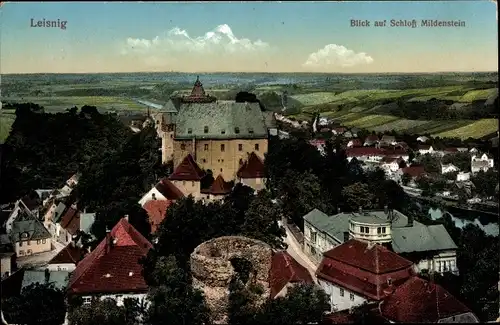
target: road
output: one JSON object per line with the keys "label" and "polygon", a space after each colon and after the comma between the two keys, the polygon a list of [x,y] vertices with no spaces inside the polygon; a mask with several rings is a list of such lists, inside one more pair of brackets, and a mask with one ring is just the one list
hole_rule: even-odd
{"label": "road", "polygon": [[288,246],[287,251],[296,261],[307,269],[311,275],[316,282],[315,272],[317,267],[315,265],[302,251],[299,243],[295,239],[288,228],[285,225],[286,233],[285,242]]}

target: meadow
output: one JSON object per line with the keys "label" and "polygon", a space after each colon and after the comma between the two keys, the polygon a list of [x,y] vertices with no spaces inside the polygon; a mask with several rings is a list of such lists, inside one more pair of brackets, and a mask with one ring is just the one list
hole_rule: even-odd
{"label": "meadow", "polygon": [[[443,101],[449,109],[459,112],[472,111],[482,111],[484,105],[498,105],[497,73],[397,75],[380,74],[354,75],[314,74],[240,74],[221,73],[199,75],[207,93],[221,100],[232,100],[239,91],[254,92],[267,109],[303,120],[310,120],[314,113],[331,118],[343,125],[376,131],[396,130],[412,133],[426,133],[443,137],[480,138],[498,131],[498,120],[489,116],[478,118],[459,117],[447,120],[438,120],[421,116],[416,118],[398,114],[398,106],[402,102],[432,110],[432,101]],[[138,73],[134,74],[33,75],[2,75],[2,102],[31,102],[44,106],[46,112],[61,112],[75,106],[80,107],[86,105],[96,106],[100,111],[113,111],[119,113],[145,113],[148,106],[135,102],[132,97],[159,104],[164,103],[173,93],[189,93],[197,74],[167,73]],[[5,139],[15,118],[14,113],[3,110],[0,114],[0,144]]]}

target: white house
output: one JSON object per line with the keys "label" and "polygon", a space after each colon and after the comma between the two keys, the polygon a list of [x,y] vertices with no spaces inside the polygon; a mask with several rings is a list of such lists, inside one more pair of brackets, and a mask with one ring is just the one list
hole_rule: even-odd
{"label": "white house", "polygon": [[395,158],[385,157],[381,160],[381,164],[380,167],[385,170],[388,174],[391,174],[399,170],[400,168],[400,163],[404,160],[401,158]]}
{"label": "white house", "polygon": [[163,178],[154,186],[140,199],[138,203],[143,207],[148,201],[153,200],[176,200],[184,196],[180,190],[167,178]]}
{"label": "white house", "polygon": [[379,302],[392,293],[395,287],[394,282],[400,283],[408,279],[414,274],[411,261],[407,260],[379,244],[352,239],[326,252],[316,272],[319,284],[328,296],[332,312],[349,309],[367,302]]}
{"label": "white house", "polygon": [[468,172],[459,172],[456,177],[456,181],[460,182],[467,181],[470,179],[470,173]]}
{"label": "white house", "polygon": [[429,139],[429,138],[425,136],[419,136],[419,138],[418,136],[416,140],[419,142],[424,143],[425,143],[430,140]]}
{"label": "white house", "polygon": [[434,148],[430,145],[419,145],[418,147],[418,151],[421,155],[430,154],[434,154],[435,152]]}
{"label": "white house", "polygon": [[457,274],[459,270],[456,261],[456,253],[457,247],[443,225],[425,225],[418,222],[396,210],[390,210],[386,208],[384,211],[363,211],[344,213],[329,216],[317,209],[313,210],[304,216],[304,253],[310,257],[312,261],[317,263],[321,259],[324,252],[352,238],[377,243],[390,243],[395,253],[399,254],[413,261],[416,273],[425,269],[440,272],[444,270]]}
{"label": "white house", "polygon": [[474,155],[472,155],[471,160],[471,171],[473,174],[478,172],[482,170],[486,172],[488,170],[494,167],[494,159],[490,158],[489,158],[487,154],[483,154],[481,157]]}
{"label": "white house", "polygon": [[459,168],[454,165],[450,163],[451,164],[442,164],[441,167],[441,173],[444,174],[448,173],[457,172],[459,171]]}

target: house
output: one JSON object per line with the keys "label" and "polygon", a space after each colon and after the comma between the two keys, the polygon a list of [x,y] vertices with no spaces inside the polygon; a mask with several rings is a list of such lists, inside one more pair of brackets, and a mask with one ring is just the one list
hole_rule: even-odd
{"label": "house", "polygon": [[309,144],[313,146],[323,155],[325,154],[326,141],[323,139],[311,139],[313,140],[309,140]]}
{"label": "house", "polygon": [[345,132],[341,135],[345,138],[349,138],[348,139],[355,137],[357,135],[354,135],[351,131],[347,131]]}
{"label": "house", "polygon": [[456,172],[460,171],[458,170],[460,169],[451,163],[449,164],[442,164],[441,167],[441,173],[443,174]]}
{"label": "house", "polygon": [[389,173],[393,173],[399,170],[400,168],[400,164],[404,163],[404,159],[400,157],[401,158],[393,158],[386,156],[382,158],[380,167],[387,171]]}
{"label": "house", "polygon": [[331,132],[335,135],[341,135],[343,134],[348,130],[344,127],[336,127],[332,128]]}
{"label": "house", "polygon": [[14,251],[3,251],[5,252],[0,252],[1,268],[1,273],[0,275],[1,279],[5,279],[4,278],[9,276],[15,271],[16,267],[16,255]]}
{"label": "house", "polygon": [[65,245],[69,243],[78,236],[78,233],[80,229],[80,212],[77,208],[75,203],[67,209],[64,213],[60,220],[56,225],[56,232],[55,236],[56,240]]}
{"label": "house", "polygon": [[425,269],[441,273],[448,271],[457,274],[458,270],[456,260],[456,253],[457,247],[443,225],[424,225],[418,222],[396,210],[385,209],[381,211],[377,210],[339,213],[330,217],[316,208],[304,216],[304,253],[310,257],[313,262],[318,263],[324,252],[345,242],[352,238],[372,242],[390,244],[394,252],[412,261],[416,272],[420,272]]}
{"label": "house", "polygon": [[347,142],[347,146],[348,148],[357,147],[362,147],[363,145],[363,144],[360,139],[356,138],[356,139],[349,140],[348,144]]}
{"label": "house", "polygon": [[372,146],[378,143],[379,139],[380,138],[376,135],[370,135],[366,137],[363,145],[366,146]]}
{"label": "house", "polygon": [[421,143],[427,143],[430,139],[428,137],[424,136],[418,136],[416,140]]}
{"label": "house", "polygon": [[489,158],[487,154],[483,154],[481,157],[474,155],[472,155],[471,160],[471,171],[473,174],[478,172],[482,170],[483,171],[485,172],[490,169],[494,167],[494,159],[490,158]]}
{"label": "house", "polygon": [[394,158],[401,158],[406,162],[410,161],[409,160],[409,154],[407,150],[403,148],[398,148],[394,147],[392,148],[384,148],[384,155],[385,157]]}
{"label": "house", "polygon": [[76,268],[72,273],[68,286],[68,294],[81,296],[86,304],[91,302],[92,297],[98,296],[102,299],[109,298],[115,298],[118,305],[122,305],[125,298],[138,298],[141,302],[145,299],[148,287],[142,275],[142,267],[138,260],[147,254],[153,245],[145,238],[128,222],[126,218],[122,218],[105,237],[95,249],[79,262]]}
{"label": "house", "polygon": [[21,286],[21,290],[26,287],[35,283],[42,284],[52,284],[55,288],[64,290],[68,283],[69,278],[71,271],[51,271],[48,269],[43,270],[37,269],[29,269],[24,271],[24,274]]}
{"label": "house", "polygon": [[342,244],[325,252],[316,273],[319,283],[329,298],[332,311],[339,311],[349,309],[367,302],[381,301],[386,297],[391,294],[395,287],[407,280],[414,274],[412,262],[402,257],[379,244],[350,239]]}
{"label": "house", "polygon": [[77,265],[84,256],[84,251],[73,243],[70,243],[48,262],[47,265],[41,267],[40,269],[47,269],[51,272],[60,271],[65,271],[70,272],[74,271]]}
{"label": "house", "polygon": [[139,201],[140,206],[144,206],[149,200],[173,200],[171,201],[177,200],[183,197],[185,195],[167,178],[162,178],[156,185],[152,186],[151,190],[144,195]]}
{"label": "house", "polygon": [[427,154],[434,154],[435,152],[434,148],[430,145],[425,145],[421,144],[417,146],[418,152],[418,153],[422,155]]}
{"label": "house", "polygon": [[45,227],[49,230],[50,234],[55,238],[57,237],[57,225],[61,218],[63,214],[67,209],[67,205],[60,199],[53,199],[52,202],[48,202],[49,207],[46,212],[43,218],[44,219],[43,223]]}
{"label": "house", "polygon": [[142,207],[147,213],[148,215],[152,233],[156,233],[161,223],[164,219],[166,215],[166,212],[169,206],[173,204],[173,200],[150,200]]}
{"label": "house", "polygon": [[51,235],[41,222],[30,212],[25,210],[20,213],[14,221],[9,236],[13,244],[17,257],[23,256],[27,256],[40,253],[47,252],[52,250]]}
{"label": "house", "polygon": [[456,177],[456,181],[458,182],[462,182],[470,180],[470,173],[468,172],[459,172]]}
{"label": "house", "polygon": [[444,148],[441,152],[442,157],[443,156],[451,154],[455,154],[455,153],[459,152],[457,148],[453,147],[446,147],[448,148]]}
{"label": "house", "polygon": [[479,323],[477,316],[467,307],[446,290],[436,283],[430,282],[421,278],[414,276],[395,289],[394,293],[382,301],[379,307],[380,313],[385,319],[391,323]]}
{"label": "house", "polygon": [[384,157],[385,153],[384,149],[377,148],[373,147],[352,147],[354,148],[350,148],[346,149],[347,160],[349,161],[354,157],[361,161],[374,162],[380,162],[383,157]]}
{"label": "house", "polygon": [[474,154],[478,154],[479,152],[480,151],[476,148],[474,147],[470,149],[469,152],[469,153]]}
{"label": "house", "polygon": [[209,201],[220,200],[230,193],[231,193],[234,183],[235,182],[226,182],[220,173],[212,183],[209,188],[205,189],[201,188],[201,192],[205,197],[203,199]]}
{"label": "house", "polygon": [[415,166],[410,166],[402,168],[396,172],[399,179],[401,179],[403,175],[407,174],[411,177],[410,181],[409,186],[416,186],[415,182],[417,178],[427,175],[423,166],[417,166],[419,165]]}
{"label": "house", "polygon": [[305,283],[314,284],[314,281],[311,275],[307,269],[296,261],[288,252],[284,251],[273,252],[270,275],[269,279],[271,290],[271,299],[285,296],[289,288],[294,285],[300,283]]}
{"label": "house", "polygon": [[246,162],[240,161],[240,168],[237,173],[238,180],[239,182],[252,188],[257,191],[263,189],[265,186],[265,169],[263,161],[253,152],[251,152]]}
{"label": "house", "polygon": [[8,234],[11,232],[14,221],[18,218],[19,215],[23,214],[27,214],[31,215],[36,218],[38,215],[38,209],[35,204],[33,200],[21,199],[16,201],[14,205],[10,211],[9,215],[4,225],[6,233]]}
{"label": "house", "polygon": [[396,145],[397,141],[395,136],[387,135],[383,135],[379,142],[382,145]]}
{"label": "house", "polygon": [[172,174],[168,178],[176,188],[177,187],[184,196],[192,195],[193,197],[198,199],[201,198],[201,180],[206,174],[197,164],[191,154],[188,154],[181,163],[177,166]]}

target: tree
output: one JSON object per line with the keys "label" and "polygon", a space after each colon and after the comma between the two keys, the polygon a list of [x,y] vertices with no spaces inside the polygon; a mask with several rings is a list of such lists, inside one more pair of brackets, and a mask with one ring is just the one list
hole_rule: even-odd
{"label": "tree", "polygon": [[209,323],[210,315],[203,296],[201,292],[192,288],[190,284],[189,275],[183,269],[179,268],[174,257],[170,256],[159,258],[154,268],[153,275],[153,281],[155,285],[148,294],[148,299],[150,302],[145,319],[145,323],[149,325],[163,325],[166,321],[172,325],[183,325],[187,324],[200,325]]}
{"label": "tree", "polygon": [[46,284],[34,283],[22,289],[21,294],[17,296],[10,297],[2,302],[2,310],[6,319],[10,323],[32,325],[44,325],[63,324],[66,312],[65,295],[63,291],[57,288],[52,284]]}
{"label": "tree", "polygon": [[409,174],[406,173],[401,176],[401,181],[404,186],[408,186],[412,179],[412,176]]}
{"label": "tree", "polygon": [[342,191],[342,195],[344,200],[345,208],[351,210],[349,211],[354,211],[360,208],[358,207],[368,209],[372,208],[373,201],[375,196],[371,193],[368,185],[363,183],[355,183],[345,187]]}
{"label": "tree", "polygon": [[439,158],[430,154],[424,154],[426,155],[421,155],[418,159],[419,164],[421,164],[424,168],[424,170],[428,173],[441,173],[441,163]]}
{"label": "tree", "polygon": [[90,325],[94,324],[107,325],[136,325],[141,323],[144,307],[140,304],[138,299],[132,298],[124,298],[124,305],[118,306],[116,300],[111,298],[102,299],[94,298],[90,304],[77,306],[70,310],[68,319],[71,325]]}
{"label": "tree", "polygon": [[461,171],[470,171],[471,169],[471,157],[469,153],[467,152],[457,152],[457,153],[445,155],[442,159],[442,163],[445,164],[452,164],[456,166]]}
{"label": "tree", "polygon": [[319,323],[325,312],[331,309],[326,293],[320,288],[313,284],[297,284],[289,289],[286,296],[270,300],[257,312],[253,321],[254,324],[275,324],[279,325],[292,324],[304,324]]}
{"label": "tree", "polygon": [[286,246],[282,239],[286,236],[286,232],[284,228],[277,223],[281,220],[282,212],[278,204],[273,203],[270,193],[266,190],[261,190],[251,202],[249,207],[245,213],[245,220],[242,226],[242,234],[249,237],[261,240],[271,245],[273,248],[282,249],[286,247]]}
{"label": "tree", "polygon": [[482,197],[492,197],[496,195],[496,187],[498,183],[498,172],[492,169],[487,170],[489,171],[483,172],[485,171],[480,171],[472,176],[471,179],[472,183],[475,185],[475,189],[476,193]]}
{"label": "tree", "polygon": [[328,198],[324,196],[327,194],[323,191],[318,177],[310,172],[299,173],[295,171],[288,170],[284,178],[291,181],[282,183],[278,192],[283,194],[280,198],[284,215],[295,223],[299,228],[303,230],[303,216],[315,208],[327,213],[329,213],[332,209],[328,202]]}

